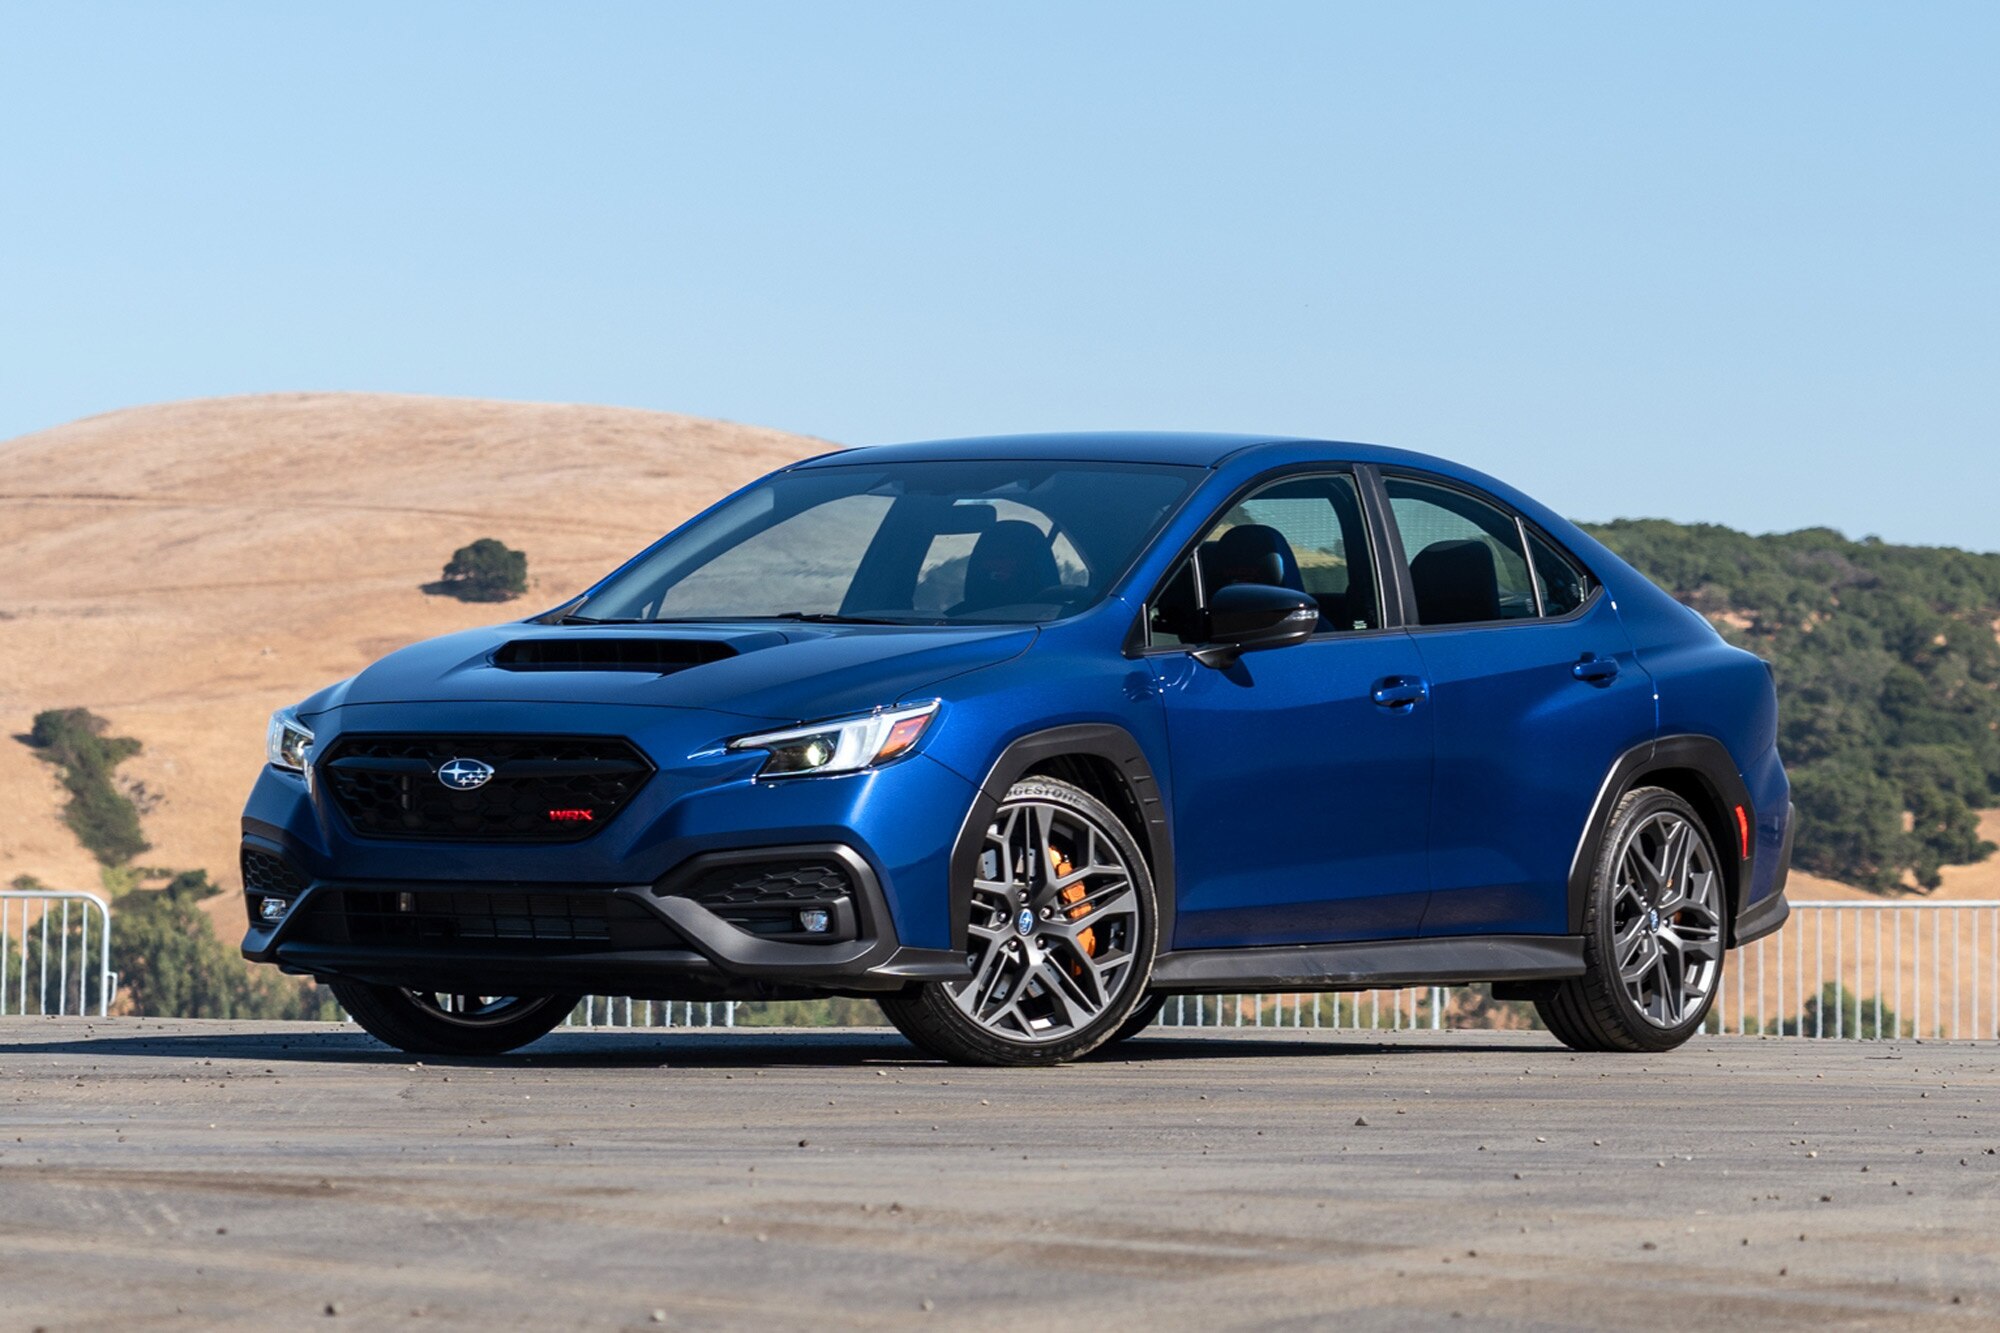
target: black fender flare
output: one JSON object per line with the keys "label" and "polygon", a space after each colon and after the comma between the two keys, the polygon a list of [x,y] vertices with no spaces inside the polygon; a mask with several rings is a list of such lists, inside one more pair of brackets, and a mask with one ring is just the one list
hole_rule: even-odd
{"label": "black fender flare", "polygon": [[952,950],[962,955],[966,950],[972,883],[987,827],[1012,785],[1041,761],[1064,755],[1087,755],[1109,761],[1121,775],[1136,804],[1143,836],[1138,840],[1149,861],[1159,915],[1157,948],[1164,953],[1171,945],[1174,912],[1174,866],[1170,823],[1153,769],[1135,738],[1121,727],[1109,724],[1072,724],[1030,733],[1011,742],[994,762],[979,787],[951,850],[949,865]]}
{"label": "black fender flare", "polygon": [[[1741,805],[1754,827],[1756,814],[1749,792],[1727,748],[1716,738],[1695,733],[1665,737],[1633,747],[1617,758],[1607,771],[1577,844],[1568,878],[1567,911],[1568,929],[1573,935],[1582,932],[1583,914],[1597,853],[1619,800],[1650,773],[1673,769],[1694,772],[1717,807],[1726,812]],[[1742,911],[1743,888],[1754,881],[1755,843],[1746,857],[1738,854],[1742,848],[1731,840],[1717,849],[1728,868],[1725,878],[1729,901],[1729,944],[1736,943],[1735,916]]]}

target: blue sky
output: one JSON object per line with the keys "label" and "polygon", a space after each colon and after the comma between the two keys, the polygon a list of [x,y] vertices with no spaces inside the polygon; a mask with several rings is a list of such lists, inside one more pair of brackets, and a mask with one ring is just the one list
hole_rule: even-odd
{"label": "blue sky", "polygon": [[271,390],[350,389],[617,403],[763,423],[852,443],[1017,430],[1117,427],[1265,430],[1377,441],[1448,454],[1498,473],[1575,516],[1661,515],[1766,530],[1824,524],[1901,541],[2000,547],[2000,5],[1309,5],[23,4],[0,0],[0,438],[142,401]]}

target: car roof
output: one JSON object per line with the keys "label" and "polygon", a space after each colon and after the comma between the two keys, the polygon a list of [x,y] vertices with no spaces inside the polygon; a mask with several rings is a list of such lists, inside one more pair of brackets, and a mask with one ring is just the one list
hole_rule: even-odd
{"label": "car roof", "polygon": [[1378,445],[1273,435],[1158,432],[1080,432],[979,437],[858,447],[821,455],[795,466],[808,467],[943,460],[1062,460],[1168,464],[1214,468],[1228,459],[1250,452],[1324,452],[1329,459],[1354,462],[1402,463],[1449,467],[1446,461]]}

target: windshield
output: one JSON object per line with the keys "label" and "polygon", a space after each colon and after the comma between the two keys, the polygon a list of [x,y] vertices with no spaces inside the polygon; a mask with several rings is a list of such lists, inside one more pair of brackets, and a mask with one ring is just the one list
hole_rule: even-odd
{"label": "windshield", "polygon": [[1040,622],[1071,614],[1099,601],[1200,475],[1200,468],[1065,461],[969,460],[821,466],[776,474],[724,504],[645,556],[572,611],[570,620],[598,622],[775,618],[876,621],[893,623]]}

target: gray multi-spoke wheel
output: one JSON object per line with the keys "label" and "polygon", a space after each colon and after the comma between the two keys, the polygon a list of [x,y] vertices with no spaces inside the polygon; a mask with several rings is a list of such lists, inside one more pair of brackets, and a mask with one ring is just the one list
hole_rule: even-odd
{"label": "gray multi-spoke wheel", "polygon": [[1713,843],[1699,815],[1678,794],[1647,786],[1626,794],[1614,813],[1597,859],[1584,918],[1585,976],[1556,984],[1537,1007],[1550,1031],[1571,1047],[1586,1050],[1661,1051],[1679,1045],[1698,1029],[1718,991],[1725,955],[1725,888]]}
{"label": "gray multi-spoke wheel", "polygon": [[331,983],[337,999],[352,1018],[373,1036],[406,1052],[432,1054],[487,1055],[503,1053],[538,1039],[562,1021],[578,1002],[573,995],[487,996],[413,990],[340,979]]}
{"label": "gray multi-spoke wheel", "polygon": [[408,993],[417,1006],[436,1019],[455,1026],[488,1027],[503,1024],[545,1004],[545,997],[490,996],[442,993],[412,990]]}
{"label": "gray multi-spoke wheel", "polygon": [[987,829],[969,888],[966,949],[970,979],[949,983],[925,983],[881,1000],[886,1015],[910,1039],[933,1053],[961,1063],[1042,1064],[1072,1059],[1111,1038],[1144,1000],[1155,949],[1155,904],[1151,875],[1130,833],[1112,812],[1081,789],[1051,779],[1033,778],[1014,784]]}
{"label": "gray multi-spoke wheel", "polygon": [[1629,999],[1650,1024],[1663,1029],[1679,1028],[1691,1011],[1704,1007],[1714,991],[1722,963],[1722,890],[1714,861],[1696,820],[1669,808],[1649,815],[1631,829],[1613,882],[1612,935],[1619,976]]}

